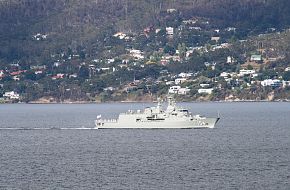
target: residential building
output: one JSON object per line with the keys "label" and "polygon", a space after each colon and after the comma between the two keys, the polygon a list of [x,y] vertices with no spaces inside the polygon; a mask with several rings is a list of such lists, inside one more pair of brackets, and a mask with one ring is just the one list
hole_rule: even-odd
{"label": "residential building", "polygon": [[220,40],[220,37],[216,36],[214,36],[210,38],[212,39],[210,40],[217,42]]}
{"label": "residential building", "polygon": [[3,96],[5,98],[7,98],[11,100],[19,100],[20,99],[20,95],[17,93],[13,91],[9,91],[11,92],[5,92]]}
{"label": "residential building", "polygon": [[186,88],[182,88],[179,86],[171,86],[168,92],[170,94],[174,94],[185,95],[189,93],[190,91],[190,90],[187,86]]}
{"label": "residential building", "polygon": [[203,88],[205,88],[211,86],[209,85],[211,84],[203,83],[199,85]]}
{"label": "residential building", "polygon": [[213,88],[209,88],[211,89],[198,89],[198,93],[202,94],[203,93],[208,94],[212,94],[213,90]]}
{"label": "residential building", "polygon": [[252,55],[250,59],[250,61],[262,61],[262,55]]}
{"label": "residential building", "polygon": [[239,75],[241,76],[254,74],[257,72],[254,70],[243,69],[241,70],[240,71]]}
{"label": "residential building", "polygon": [[174,28],[172,27],[166,27],[166,34],[169,35],[174,35]]}
{"label": "residential building", "polygon": [[172,13],[177,12],[177,10],[172,8],[171,9],[167,9],[167,13]]}
{"label": "residential building", "polygon": [[233,57],[229,56],[227,58],[227,63],[234,63],[235,61],[235,59]]}
{"label": "residential building", "polygon": [[176,80],[175,78],[175,83],[176,85],[181,84],[187,81],[187,79],[185,78],[177,78]]}
{"label": "residential building", "polygon": [[278,87],[282,86],[283,82],[280,80],[276,79],[272,80],[274,79],[267,79],[263,81],[261,81],[261,85],[265,87],[266,86]]}
{"label": "residential building", "polygon": [[134,57],[132,58],[138,59],[136,60],[144,59],[144,56],[142,51],[141,50],[133,49],[131,50],[130,51],[130,56]]}
{"label": "residential building", "polygon": [[226,72],[222,72],[220,75],[220,77],[227,78],[230,76],[230,73]]}
{"label": "residential building", "polygon": [[168,92],[170,94],[178,94],[179,89],[181,89],[181,87],[179,86],[171,86]]}
{"label": "residential building", "polygon": [[178,75],[178,76],[183,78],[187,78],[192,77],[193,73],[183,73],[183,72]]}
{"label": "residential building", "polygon": [[113,35],[113,36],[120,39],[124,39],[126,36],[126,34],[121,32],[119,32]]}
{"label": "residential building", "polygon": [[169,85],[174,85],[176,83],[173,81],[168,81],[164,84]]}
{"label": "residential building", "polygon": [[186,87],[187,88],[181,88],[178,90],[178,94],[181,95],[185,95],[189,93],[190,91],[190,89]]}
{"label": "residential building", "polygon": [[2,70],[0,70],[0,78],[4,77],[4,71]]}

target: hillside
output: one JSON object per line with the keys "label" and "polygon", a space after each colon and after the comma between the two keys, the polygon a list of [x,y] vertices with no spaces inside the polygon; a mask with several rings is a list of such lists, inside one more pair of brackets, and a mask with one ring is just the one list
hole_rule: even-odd
{"label": "hillside", "polygon": [[0,3],[0,101],[46,102],[147,100],[155,96],[163,96],[168,93],[176,94],[182,100],[282,100],[290,98],[290,50],[289,40],[290,10],[286,0],[275,1],[271,0],[185,0],[181,1],[173,0],[146,0],[140,1],[122,0],[3,0]]}
{"label": "hillside", "polygon": [[[252,1],[244,0],[237,1],[233,0],[201,0],[197,1],[190,0],[178,1],[172,0],[164,1],[160,0],[156,1],[152,0],[141,1],[125,0],[90,0],[86,1],[76,0],[2,0],[0,3],[0,45],[1,43],[0,58],[3,61],[11,61],[21,59],[33,61],[44,61],[48,54],[63,50],[68,47],[77,48],[73,46],[81,45],[84,48],[92,49],[92,51],[99,49],[106,45],[103,41],[114,32],[121,31],[139,31],[148,26],[155,26],[166,25],[169,21],[161,17],[162,13],[170,8],[179,10],[179,18],[190,18],[194,16],[201,16],[214,19],[216,25],[221,27],[234,26],[244,30],[245,35],[272,27],[277,28],[284,28],[290,25],[290,7],[286,0],[274,1],[276,0],[256,0]],[[48,41],[35,43],[32,38],[37,33],[49,35]]]}

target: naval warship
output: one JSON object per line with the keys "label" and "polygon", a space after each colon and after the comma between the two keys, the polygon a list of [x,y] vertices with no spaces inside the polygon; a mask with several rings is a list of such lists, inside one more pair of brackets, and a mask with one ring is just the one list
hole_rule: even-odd
{"label": "naval warship", "polygon": [[174,128],[179,129],[202,128],[214,128],[216,123],[221,119],[217,117],[210,118],[198,115],[193,115],[186,109],[177,106],[173,98],[168,96],[168,103],[167,108],[163,110],[161,102],[159,100],[157,106],[145,108],[143,111],[139,110],[134,111],[129,109],[127,113],[120,113],[118,119],[102,119],[101,115],[98,115],[95,121],[96,129],[131,129],[135,128],[146,129],[162,129]]}

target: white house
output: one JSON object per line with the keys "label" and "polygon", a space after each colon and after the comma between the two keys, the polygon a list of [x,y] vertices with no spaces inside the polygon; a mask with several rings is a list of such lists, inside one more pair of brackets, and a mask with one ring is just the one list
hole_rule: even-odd
{"label": "white house", "polygon": [[18,76],[14,76],[11,78],[15,81],[20,81],[20,77]]}
{"label": "white house", "polygon": [[227,58],[227,63],[234,63],[235,61],[235,59],[233,57],[229,56]]}
{"label": "white house", "polygon": [[167,13],[172,13],[177,12],[177,10],[172,8],[171,9],[167,9]]}
{"label": "white house", "polygon": [[174,28],[172,27],[166,27],[166,34],[169,35],[174,35]]}
{"label": "white house", "polygon": [[178,90],[178,94],[181,95],[185,95],[189,93],[190,91],[190,89],[188,88],[181,88]]}
{"label": "white house", "polygon": [[46,34],[42,34],[38,33],[34,35],[33,34],[33,38],[38,41],[41,40],[46,39],[48,35]]}
{"label": "white house", "polygon": [[119,32],[113,35],[113,36],[120,39],[124,39],[126,36],[126,34],[121,32]]}
{"label": "white house", "polygon": [[250,59],[250,61],[262,61],[262,56],[260,55],[252,55]]}
{"label": "white house", "polygon": [[213,90],[213,88],[209,88],[211,89],[198,89],[198,93],[212,94]]}
{"label": "white house", "polygon": [[222,72],[220,75],[220,77],[227,78],[229,78],[227,77],[231,74],[227,72]]}
{"label": "white house", "polygon": [[182,88],[179,86],[171,86],[168,92],[170,94],[174,94],[185,95],[189,93],[190,91],[190,90],[187,86],[186,88]]}
{"label": "white house", "polygon": [[4,75],[4,71],[2,70],[0,70],[0,77],[1,79]]}
{"label": "white house", "polygon": [[171,86],[168,92],[170,94],[178,94],[179,89],[181,89],[181,87],[179,86]]}
{"label": "white house", "polygon": [[103,89],[105,91],[111,91],[111,92],[116,90],[116,88],[112,87],[108,87]]}
{"label": "white house", "polygon": [[261,81],[261,85],[265,87],[266,86],[278,87],[282,85],[283,83],[283,82],[277,79],[272,80],[274,79],[267,79],[263,81]]}
{"label": "white house", "polygon": [[181,84],[187,81],[187,79],[185,78],[177,78],[176,80],[175,78],[175,83],[176,85]]}
{"label": "white house", "polygon": [[169,85],[174,85],[176,83],[173,81],[168,81],[164,84]]}
{"label": "white house", "polygon": [[235,27],[228,27],[227,29],[226,27],[226,31],[231,32],[229,31],[234,31],[235,33],[236,29]]}
{"label": "white house", "polygon": [[192,26],[188,28],[191,30],[195,30],[200,31],[203,29],[200,27],[196,27]]}
{"label": "white house", "polygon": [[205,88],[211,86],[209,85],[211,84],[203,83],[199,85],[203,88]]}
{"label": "white house", "polygon": [[144,56],[142,51],[137,49],[133,49],[129,51],[131,56],[139,60],[142,59],[144,59]]}
{"label": "white house", "polygon": [[251,70],[244,69],[240,70],[240,71],[239,75],[242,76],[247,75],[254,74],[257,72],[255,70]]}
{"label": "white house", "polygon": [[108,64],[116,62],[115,61],[115,59],[113,58],[109,58],[111,59],[107,59],[106,61]]}
{"label": "white house", "polygon": [[199,20],[195,19],[190,19],[188,20],[183,20],[182,22],[185,24],[194,24]]}
{"label": "white house", "polygon": [[204,62],[204,65],[207,67],[211,67],[212,70],[215,70],[216,62]]}
{"label": "white house", "polygon": [[177,75],[182,78],[187,78],[192,76],[194,74],[192,73],[181,73]]}
{"label": "white house", "polygon": [[20,99],[20,95],[17,93],[13,91],[9,92],[5,92],[3,96],[3,97],[13,100],[19,100]]}
{"label": "white house", "polygon": [[211,41],[216,41],[217,43],[220,39],[221,38],[217,36],[213,36],[212,38],[211,36]]}

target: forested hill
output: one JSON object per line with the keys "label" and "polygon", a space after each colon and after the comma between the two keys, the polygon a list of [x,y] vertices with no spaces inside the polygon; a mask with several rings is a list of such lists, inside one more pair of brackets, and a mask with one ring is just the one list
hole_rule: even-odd
{"label": "forested hill", "polygon": [[125,29],[137,29],[143,25],[144,26],[158,22],[158,14],[163,11],[169,8],[179,9],[185,16],[196,16],[196,15],[219,19],[225,23],[234,24],[244,24],[252,27],[257,25],[282,27],[289,24],[290,20],[290,6],[287,0],[196,0],[184,0],[180,1],[174,0],[140,0],[136,1],[132,0],[89,0],[85,1],[79,0],[0,0],[0,6],[1,26],[6,25],[7,32],[15,26],[23,26],[26,24],[32,24],[34,29],[50,29],[60,27],[59,30],[62,30],[62,27],[76,26],[79,24],[88,24],[97,25],[109,21],[113,21],[116,27],[123,27],[121,21],[127,20],[128,24]]}
{"label": "forested hill", "polygon": [[[169,93],[169,92],[188,100],[290,100],[290,7],[289,0],[0,0],[0,102],[23,102],[42,101],[47,102],[80,101],[104,101],[143,100]],[[180,85],[180,90],[176,91],[174,85]]]}
{"label": "forested hill", "polygon": [[[139,31],[149,26],[161,26],[167,25],[170,20],[166,20],[162,15],[168,9],[174,9],[178,10],[178,18],[183,19],[190,18],[194,16],[200,16],[214,19],[217,26],[222,27],[232,26],[244,29],[248,33],[255,31],[260,31],[270,27],[281,28],[289,27],[290,21],[290,5],[287,0],[197,0],[137,0],[71,0],[0,0],[0,42],[1,46],[0,57],[3,61],[9,61],[31,57],[40,57],[43,59],[53,52],[62,50],[75,44],[80,44],[88,49],[93,49],[105,45],[103,42],[106,37],[118,31]],[[51,35],[49,40],[35,44],[32,40],[32,36],[38,33]]]}

